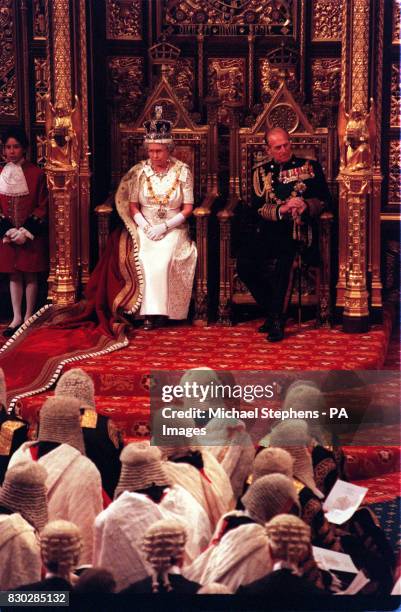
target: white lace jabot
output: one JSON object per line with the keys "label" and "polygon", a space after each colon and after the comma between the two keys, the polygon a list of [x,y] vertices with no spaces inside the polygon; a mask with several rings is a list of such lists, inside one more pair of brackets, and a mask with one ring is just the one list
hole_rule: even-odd
{"label": "white lace jabot", "polygon": [[29,191],[25,176],[20,163],[8,162],[4,167],[0,175],[0,194],[11,196],[21,196],[28,195]]}

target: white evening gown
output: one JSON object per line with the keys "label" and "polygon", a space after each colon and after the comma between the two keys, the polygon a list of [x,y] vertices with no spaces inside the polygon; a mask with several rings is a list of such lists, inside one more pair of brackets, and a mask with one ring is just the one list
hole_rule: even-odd
{"label": "white evening gown", "polygon": [[[156,241],[149,239],[141,228],[137,228],[139,239],[139,259],[144,279],[143,299],[140,310],[140,315],[164,315],[170,318],[179,320],[187,317],[192,290],[196,264],[197,253],[195,244],[189,239],[187,223],[176,228],[169,230],[163,239]],[[134,180],[130,195],[130,201],[140,202],[141,212],[150,225],[156,225],[175,216],[181,210],[182,204],[193,204],[193,189],[192,178],[188,165],[172,158],[172,165],[165,175],[156,175],[148,162],[141,162],[136,181]],[[160,219],[157,214],[160,205],[150,199],[147,180],[150,180],[156,197],[161,197],[168,193],[176,182],[178,176],[178,184],[169,198],[165,219]]]}

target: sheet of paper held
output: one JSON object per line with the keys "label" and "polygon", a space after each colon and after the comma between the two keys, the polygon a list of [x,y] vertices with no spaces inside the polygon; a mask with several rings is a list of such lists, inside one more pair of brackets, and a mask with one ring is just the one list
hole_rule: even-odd
{"label": "sheet of paper held", "polygon": [[327,571],[331,570],[335,571],[353,573],[357,574],[358,570],[351,559],[350,555],[321,548],[321,547],[312,546],[313,556],[318,566],[322,569]]}
{"label": "sheet of paper held", "polygon": [[401,575],[396,582],[391,593],[391,595],[401,595]]}
{"label": "sheet of paper held", "polygon": [[368,490],[368,488],[355,485],[338,479],[332,489],[323,505],[323,509],[327,520],[332,523],[340,525],[349,520],[360,505],[364,498]]}
{"label": "sheet of paper held", "polygon": [[354,595],[358,593],[366,584],[370,582],[370,581],[365,575],[361,569],[353,580],[345,590],[335,593],[335,595]]}

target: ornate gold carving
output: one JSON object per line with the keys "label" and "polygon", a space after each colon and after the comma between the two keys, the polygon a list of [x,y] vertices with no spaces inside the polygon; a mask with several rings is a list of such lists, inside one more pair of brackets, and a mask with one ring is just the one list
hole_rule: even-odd
{"label": "ornate gold carving", "polygon": [[[263,103],[269,103],[281,83],[280,76],[282,70],[280,66],[275,66],[267,59],[259,59],[259,69],[261,88],[261,98]],[[295,92],[298,86],[296,75],[296,66],[292,66],[286,69],[286,84],[289,90]]]}
{"label": "ornate gold carving", "polygon": [[297,3],[292,0],[238,0],[183,0],[167,0],[164,19],[167,26],[172,27],[175,33],[184,35],[195,34],[201,29],[206,35],[248,35],[251,31],[256,35],[292,35],[294,31],[294,17]]}
{"label": "ornate gold carving", "polygon": [[40,167],[44,167],[46,162],[46,157],[47,139],[45,134],[36,134],[36,162]]}
{"label": "ornate gold carving", "polygon": [[142,40],[142,13],[141,0],[106,0],[106,20],[107,38],[113,40]]}
{"label": "ornate gold carving", "polygon": [[89,279],[89,219],[90,197],[90,173],[89,157],[90,153],[88,135],[88,100],[87,83],[88,79],[86,50],[87,48],[86,25],[86,4],[85,0],[80,0],[80,8],[79,23],[81,59],[80,64],[80,84],[82,107],[82,146],[79,173],[79,202],[81,227],[86,228],[80,232],[80,251],[79,258],[81,273],[81,280],[84,286]]}
{"label": "ornate gold carving", "polygon": [[378,122],[376,149],[376,155],[375,164],[379,172],[382,148],[382,107],[383,85],[383,47],[384,25],[384,6],[385,2],[380,2],[376,4],[377,8],[376,25],[375,29],[376,43],[375,56],[376,54],[376,77],[375,90],[376,114]]}
{"label": "ornate gold carving", "polygon": [[14,51],[15,47],[15,24],[13,14],[13,4],[12,0],[0,0],[0,118],[8,119],[18,117],[18,109],[16,71],[16,60]]}
{"label": "ornate gold carving", "polygon": [[245,103],[245,58],[217,58],[210,58],[208,64],[208,95],[212,97],[217,97],[221,101],[222,105],[219,109],[218,116],[221,123],[229,124],[231,120],[230,115],[227,109],[227,104],[232,103],[241,105]]}
{"label": "ornate gold carving", "polygon": [[343,0],[314,0],[312,10],[312,41],[334,41],[341,40],[342,16],[342,4]]}
{"label": "ornate gold carving", "polygon": [[49,71],[47,59],[41,58],[34,58],[35,84],[35,100],[36,122],[41,123],[45,121],[46,107],[46,99],[49,89]]}
{"label": "ornate gold carving", "polygon": [[359,105],[363,111],[368,108],[368,80],[367,76],[369,68],[369,27],[366,26],[369,22],[370,4],[369,0],[354,0],[353,9],[352,34],[352,79],[351,83],[352,97],[352,106]]}
{"label": "ornate gold carving", "polygon": [[401,40],[401,0],[393,0],[392,29],[392,40],[393,44],[400,44]]}
{"label": "ornate gold carving", "polygon": [[108,64],[109,86],[111,96],[118,106],[118,116],[119,120],[127,123],[133,121],[136,116],[138,103],[142,96],[143,90],[143,58],[137,57],[132,57],[121,56],[108,58]]}
{"label": "ornate gold carving", "polygon": [[349,37],[350,23],[349,6],[347,2],[343,2],[342,15],[342,28],[341,51],[341,80],[340,78],[341,88],[340,99],[346,110],[348,107],[348,101],[350,94],[349,88],[350,56],[350,42]]}
{"label": "ornate gold carving", "polygon": [[314,104],[337,103],[338,101],[340,90],[341,66],[341,60],[335,58],[331,59],[322,58],[318,59],[312,60],[311,70],[312,76],[312,100]]}
{"label": "ornate gold carving", "polygon": [[287,130],[288,133],[292,133],[297,129],[299,122],[298,116],[294,110],[289,104],[285,103],[280,103],[275,106],[270,112],[267,118],[268,123],[270,127],[281,127]]}
{"label": "ornate gold carving", "polygon": [[56,2],[52,3],[53,31],[53,56],[55,103],[56,106],[61,108],[70,109],[71,105],[71,64],[70,60],[71,56],[70,33],[70,19],[69,0],[59,0]]}
{"label": "ornate gold carving", "polygon": [[347,277],[347,286],[345,292],[345,304],[344,315],[348,317],[363,317],[368,316],[369,312],[368,307],[368,293],[366,288],[366,194],[368,191],[368,182],[365,180],[348,180],[345,177],[345,185],[347,193],[348,220]]}
{"label": "ornate gold carving", "polygon": [[33,0],[33,38],[36,40],[43,40],[47,38],[47,31],[46,8],[46,0]]}
{"label": "ornate gold carving", "polygon": [[170,43],[165,35],[162,35],[159,42],[151,47],[150,46],[149,53],[151,58],[154,65],[162,65],[167,66],[174,65],[178,59],[182,51],[176,46]]}
{"label": "ornate gold carving", "polygon": [[400,184],[401,180],[401,142],[394,139],[390,141],[389,158],[389,180],[388,203],[390,205],[400,206],[401,202]]}
{"label": "ornate gold carving", "polygon": [[80,105],[77,95],[75,98],[75,106],[72,111],[68,108],[59,106],[53,107],[47,95],[46,120],[46,132],[48,140],[47,158],[49,166],[67,171],[78,167],[80,160],[81,138],[81,112]]}
{"label": "ornate gold carving", "polygon": [[194,64],[194,60],[191,58],[182,58],[177,60],[169,76],[169,80],[174,88],[175,92],[185,107],[188,111],[192,110],[193,106],[194,78],[195,71]]}
{"label": "ornate gold carving", "polygon": [[340,105],[338,119],[338,129],[339,139],[341,171],[345,168],[350,172],[368,171],[372,169],[372,165],[376,141],[376,131],[375,108],[373,100],[371,98],[371,107],[369,113],[365,113],[361,105],[357,104],[352,108],[349,114],[345,112],[342,102]]}
{"label": "ornate gold carving", "polygon": [[401,93],[400,72],[400,68],[399,64],[392,64],[391,85],[391,99],[390,122],[390,127],[400,127],[401,123]]}

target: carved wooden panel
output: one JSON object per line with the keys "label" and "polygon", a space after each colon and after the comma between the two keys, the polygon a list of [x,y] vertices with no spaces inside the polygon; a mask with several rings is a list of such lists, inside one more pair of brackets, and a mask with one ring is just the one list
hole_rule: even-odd
{"label": "carved wooden panel", "polygon": [[284,102],[276,105],[269,113],[267,118],[268,124],[270,128],[276,127],[280,127],[285,129],[290,134],[296,130],[299,124],[299,119],[297,114],[289,103]]}
{"label": "carved wooden panel", "polygon": [[312,60],[311,68],[312,96],[312,100],[314,104],[334,103],[338,102],[340,94],[341,68],[341,62],[340,58],[320,58]]}
{"label": "carved wooden panel", "polygon": [[142,40],[142,9],[141,0],[106,0],[106,34],[108,39],[115,40]]}
{"label": "carved wooden panel", "polygon": [[110,96],[117,105],[119,120],[126,122],[133,121],[138,111],[137,105],[143,94],[143,58],[137,57],[117,56],[119,57],[109,57],[107,62],[108,66],[108,78],[109,92]]}
{"label": "carved wooden panel", "polygon": [[274,49],[268,53],[267,57],[259,59],[259,69],[260,89],[261,101],[265,103],[269,103],[278,87],[280,82],[280,74],[286,73],[286,85],[292,92],[296,92],[299,87],[297,76],[297,69],[299,61],[299,54],[292,48],[281,46],[278,48]]}
{"label": "carved wooden panel", "polygon": [[47,29],[46,6],[46,0],[33,0],[33,13],[32,18],[33,36],[34,40],[45,40],[47,37]]}
{"label": "carved wooden panel", "polygon": [[194,60],[193,58],[179,58],[174,65],[169,76],[169,81],[172,85],[176,94],[182,102],[187,111],[192,111],[194,104],[195,67]]}
{"label": "carved wooden panel", "polygon": [[185,35],[198,33],[200,29],[209,35],[235,35],[248,34],[251,28],[254,35],[294,35],[295,29],[296,0],[180,0],[166,0],[166,5],[164,17],[164,21],[168,27],[172,28],[174,33]]}
{"label": "carved wooden panel", "polygon": [[36,137],[36,163],[43,168],[46,162],[46,143],[47,141],[45,133],[41,133],[43,134],[37,134]]}
{"label": "carved wooden panel", "polygon": [[209,58],[208,63],[208,93],[210,96],[217,97],[223,102],[218,113],[219,121],[226,124],[230,121],[225,104],[227,102],[236,102],[241,104],[245,104],[246,97],[245,86],[245,73],[246,67],[244,58]]}
{"label": "carved wooden panel", "polygon": [[390,119],[390,127],[401,127],[401,119],[400,115],[401,111],[401,105],[400,68],[399,64],[392,64],[391,83],[391,96]]}
{"label": "carved wooden panel", "polygon": [[49,71],[47,59],[41,58],[34,58],[35,90],[35,121],[41,123],[45,121],[46,101],[46,96],[49,90]]}
{"label": "carved wooden panel", "polygon": [[390,141],[389,160],[389,182],[388,205],[393,205],[400,206],[401,202],[400,186],[401,172],[401,142],[395,139]]}
{"label": "carved wooden panel", "polygon": [[342,17],[342,4],[343,0],[313,0],[312,15],[312,41],[341,41]]}
{"label": "carved wooden panel", "polygon": [[395,44],[400,44],[401,40],[401,0],[393,0],[393,4],[392,27],[392,42]]}
{"label": "carved wooden panel", "polygon": [[15,33],[15,25],[13,13],[13,4],[12,0],[0,0],[0,119],[18,118],[19,113],[18,102],[18,96],[16,76],[16,63],[15,50],[16,46]]}
{"label": "carved wooden panel", "polygon": [[[261,100],[264,104],[270,102],[280,83],[279,78],[279,69],[274,66],[266,59],[259,59],[259,72],[260,84]],[[298,88],[298,84],[295,67],[292,67],[287,70],[286,84],[291,91],[296,91]]]}

